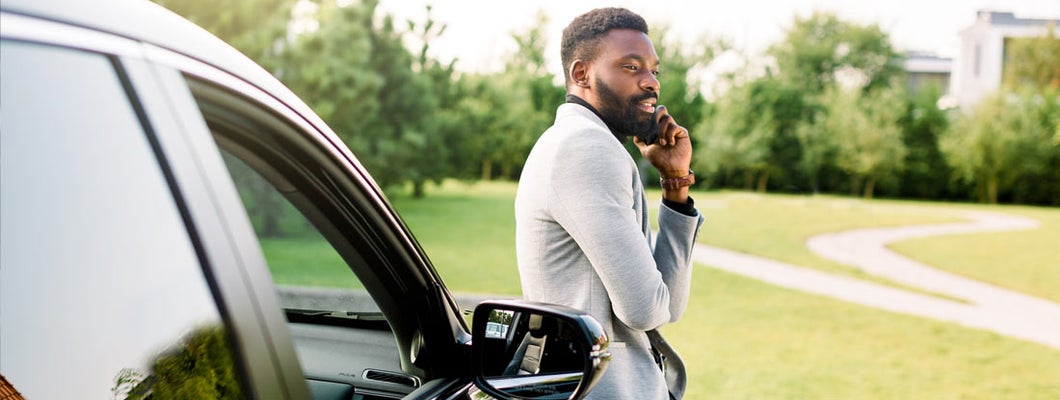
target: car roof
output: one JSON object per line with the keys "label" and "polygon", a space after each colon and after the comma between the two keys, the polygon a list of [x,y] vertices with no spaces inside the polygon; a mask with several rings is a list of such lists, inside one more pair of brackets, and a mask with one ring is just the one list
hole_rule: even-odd
{"label": "car roof", "polygon": [[267,71],[233,47],[202,28],[157,4],[144,0],[3,0],[0,4],[1,11],[63,23],[108,33],[167,49],[210,65],[261,89],[293,109],[304,118],[333,138],[334,134],[326,125],[300,98]]}

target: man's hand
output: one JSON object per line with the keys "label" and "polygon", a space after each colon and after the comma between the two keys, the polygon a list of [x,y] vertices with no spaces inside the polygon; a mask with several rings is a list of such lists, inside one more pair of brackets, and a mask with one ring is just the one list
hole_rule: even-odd
{"label": "man's hand", "polygon": [[[674,178],[683,177],[689,174],[692,152],[692,147],[687,129],[677,124],[666,108],[660,104],[656,115],[659,127],[659,137],[656,143],[651,145],[646,144],[634,135],[634,141],[644,157],[659,171],[662,178]],[[688,188],[684,187],[673,190],[664,190],[663,197],[669,200],[683,203],[687,201]]]}
{"label": "man's hand", "polygon": [[660,104],[656,115],[659,127],[659,139],[654,145],[647,145],[634,135],[634,142],[640,150],[643,156],[659,171],[663,178],[673,178],[687,175],[691,160],[692,150],[688,130],[677,124],[666,108]]}

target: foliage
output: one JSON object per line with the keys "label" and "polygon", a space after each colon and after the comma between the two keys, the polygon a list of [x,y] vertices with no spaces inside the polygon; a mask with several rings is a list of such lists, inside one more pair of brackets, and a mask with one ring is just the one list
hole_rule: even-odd
{"label": "foliage", "polygon": [[940,135],[950,126],[950,117],[946,111],[936,106],[942,93],[938,85],[932,85],[910,94],[906,112],[901,121],[903,140],[907,150],[902,173],[898,179],[901,184],[899,189],[893,194],[899,197],[906,197],[928,199],[953,199],[959,189],[951,184],[953,172],[945,162],[938,145]]}
{"label": "foliage", "polygon": [[901,73],[898,57],[890,42],[889,36],[876,25],[862,26],[840,20],[835,14],[816,12],[805,18],[796,17],[793,26],[788,29],[783,40],[769,48],[768,53],[774,57],[782,77],[799,84],[810,93],[821,93],[827,88],[842,80],[854,80],[868,91],[890,86],[892,79]]}
{"label": "foliage", "polygon": [[764,169],[769,155],[769,143],[775,133],[774,123],[768,109],[757,115],[754,110],[761,110],[756,101],[752,84],[734,88],[714,105],[715,115],[698,126],[693,131],[695,136],[703,145],[696,149],[694,156],[702,171],[708,174],[719,172],[724,177],[722,183],[728,183],[736,172],[745,172],[745,188],[749,189],[755,172]]}
{"label": "foliage", "polygon": [[[1056,178],[1055,166],[1060,155],[1060,94],[1054,90],[1035,91],[1027,89],[1017,93],[998,92],[982,100],[970,114],[961,117],[943,137],[940,142],[941,149],[947,160],[957,172],[959,178],[975,184],[975,193],[979,201],[994,204],[999,202],[999,196],[1014,193],[1033,193],[1044,191],[1055,198],[1045,200],[1050,204],[1060,204],[1060,191],[1055,188]],[[1042,177],[1045,181],[1054,183],[1054,188],[1042,187],[1039,182],[1022,179],[1028,176]]]}
{"label": "foliage", "polygon": [[837,87],[828,90],[825,94],[827,113],[823,127],[829,136],[834,140],[836,152],[836,165],[855,179],[864,180],[864,197],[872,198],[876,181],[892,177],[898,171],[902,169],[906,150],[901,137],[898,121],[904,111],[904,105],[899,95],[892,90],[878,90],[863,96],[860,90],[850,90]]}
{"label": "foliage", "polygon": [[279,77],[301,96],[314,100],[311,106],[340,136],[383,187],[430,178],[433,166],[420,155],[431,153],[425,128],[437,104],[426,75],[413,72],[413,57],[403,44],[402,36],[389,16],[375,19],[375,0],[366,0],[359,3],[341,6],[333,1],[322,1],[315,15],[307,16],[319,22],[319,29],[298,36],[283,54]]}
{"label": "foliage", "polygon": [[[745,175],[743,187],[750,189],[756,175],[758,191],[765,191],[773,179],[780,187],[836,190],[835,186],[819,178],[823,172],[843,171],[854,179],[866,181],[866,195],[871,195],[875,180],[890,178],[900,165],[880,160],[885,154],[859,155],[853,154],[873,142],[890,143],[896,131],[900,99],[889,93],[901,73],[898,54],[892,49],[888,36],[875,25],[863,26],[843,21],[831,14],[816,13],[806,18],[796,18],[782,41],[767,51],[777,64],[768,68],[763,76],[733,76],[733,87],[712,107],[711,120],[696,128],[696,134],[719,148],[702,151],[699,160],[713,171],[724,170],[723,185],[732,185],[730,176],[732,169],[741,170]],[[829,105],[848,105],[826,95],[837,91],[840,85],[857,88],[858,93],[851,94],[854,102],[871,101],[888,105],[880,110],[869,104],[850,104],[847,111],[858,110],[855,114],[840,111],[830,112]],[[748,152],[735,158],[733,152]]]}
{"label": "foliage", "polygon": [[1055,90],[1060,89],[1060,37],[1057,37],[1054,24],[1050,24],[1047,28],[1046,35],[1042,36],[1023,38],[1012,38],[1008,50],[1003,79],[1005,86],[1011,89],[1027,86],[1043,88],[1047,87]]}
{"label": "foliage", "polygon": [[275,56],[276,43],[282,41],[285,36],[291,10],[296,0],[226,0],[221,7],[213,0],[152,0],[155,2],[184,17],[222,39],[268,69],[272,66],[272,62]]}
{"label": "foliage", "polygon": [[124,395],[126,399],[152,399],[156,400],[175,399],[241,399],[245,397],[238,379],[234,358],[223,327],[203,327],[190,333],[171,349],[155,358],[152,364],[150,374],[145,377],[133,369],[124,369],[117,375],[114,392],[115,396]]}

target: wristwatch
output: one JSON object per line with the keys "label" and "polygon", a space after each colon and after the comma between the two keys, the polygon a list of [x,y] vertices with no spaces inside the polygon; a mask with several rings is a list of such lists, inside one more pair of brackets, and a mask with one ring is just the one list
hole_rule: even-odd
{"label": "wristwatch", "polygon": [[663,189],[671,190],[680,188],[690,186],[695,183],[695,177],[693,172],[690,168],[686,176],[674,178],[660,178],[660,184]]}

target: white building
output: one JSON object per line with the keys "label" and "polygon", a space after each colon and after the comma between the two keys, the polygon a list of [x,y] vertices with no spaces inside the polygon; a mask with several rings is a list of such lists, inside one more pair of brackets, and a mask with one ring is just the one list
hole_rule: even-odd
{"label": "white building", "polygon": [[908,52],[903,63],[903,69],[905,70],[907,79],[907,89],[911,92],[915,92],[931,85],[937,86],[940,90],[940,94],[943,95],[950,93],[950,85],[953,60],[949,58],[940,57],[932,53],[918,52]]}
{"label": "white building", "polygon": [[1018,18],[1011,12],[977,11],[977,18],[973,24],[959,32],[961,47],[955,60],[950,83],[951,95],[962,109],[967,110],[985,95],[998,89],[1001,84],[1007,52],[1011,39],[1016,38],[1042,36],[1046,35],[1049,25],[1053,26],[1054,34],[1060,35],[1060,20]]}

